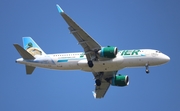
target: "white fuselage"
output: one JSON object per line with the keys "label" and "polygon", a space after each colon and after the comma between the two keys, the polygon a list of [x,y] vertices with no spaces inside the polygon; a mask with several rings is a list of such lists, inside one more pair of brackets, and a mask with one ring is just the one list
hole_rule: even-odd
{"label": "white fuselage", "polygon": [[171,59],[168,56],[156,50],[148,49],[140,49],[138,53],[131,53],[135,50],[120,50],[116,56],[115,58],[107,60],[101,61],[93,61],[94,66],[93,67],[93,68],[88,67],[87,61],[86,57],[83,52],[75,53],[64,53],[54,54],[40,55],[36,55],[34,60],[25,60],[22,58],[16,60],[16,62],[30,66],[37,67],[47,68],[51,69],[62,70],[80,70],[92,72],[105,72],[119,70],[123,68],[130,67],[137,67],[144,66],[147,64],[150,66],[159,65],[167,62]]}

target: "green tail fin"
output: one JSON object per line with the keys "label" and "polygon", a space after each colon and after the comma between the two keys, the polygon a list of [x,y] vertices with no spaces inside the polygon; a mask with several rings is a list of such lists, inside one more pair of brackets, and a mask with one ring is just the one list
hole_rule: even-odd
{"label": "green tail fin", "polygon": [[44,52],[38,45],[31,37],[23,37],[23,43],[24,49],[32,55],[34,56],[37,55],[46,55]]}

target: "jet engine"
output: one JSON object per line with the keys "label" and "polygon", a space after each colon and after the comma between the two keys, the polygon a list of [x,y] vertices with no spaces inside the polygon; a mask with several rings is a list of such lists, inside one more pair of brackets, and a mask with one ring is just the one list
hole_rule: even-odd
{"label": "jet engine", "polygon": [[118,52],[118,48],[116,47],[106,46],[108,47],[102,47],[101,50],[98,51],[98,54],[102,57],[111,58],[115,58]]}
{"label": "jet engine", "polygon": [[119,75],[121,74],[114,76],[110,81],[111,85],[116,86],[127,86],[129,83],[129,77],[126,75]]}

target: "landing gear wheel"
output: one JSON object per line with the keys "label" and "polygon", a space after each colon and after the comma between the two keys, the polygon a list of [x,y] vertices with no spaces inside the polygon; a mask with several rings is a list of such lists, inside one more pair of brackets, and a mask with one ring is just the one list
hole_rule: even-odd
{"label": "landing gear wheel", "polygon": [[148,75],[149,71],[149,70],[147,69],[145,70]]}
{"label": "landing gear wheel", "polygon": [[96,86],[100,86],[101,85],[101,81],[98,79],[95,80]]}
{"label": "landing gear wheel", "polygon": [[94,65],[92,61],[88,61],[88,65],[91,69]]}

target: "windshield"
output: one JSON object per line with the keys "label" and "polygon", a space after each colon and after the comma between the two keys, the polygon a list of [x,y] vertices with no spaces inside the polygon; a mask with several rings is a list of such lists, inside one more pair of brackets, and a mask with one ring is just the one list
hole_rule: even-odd
{"label": "windshield", "polygon": [[156,53],[162,53],[160,51],[156,50]]}

